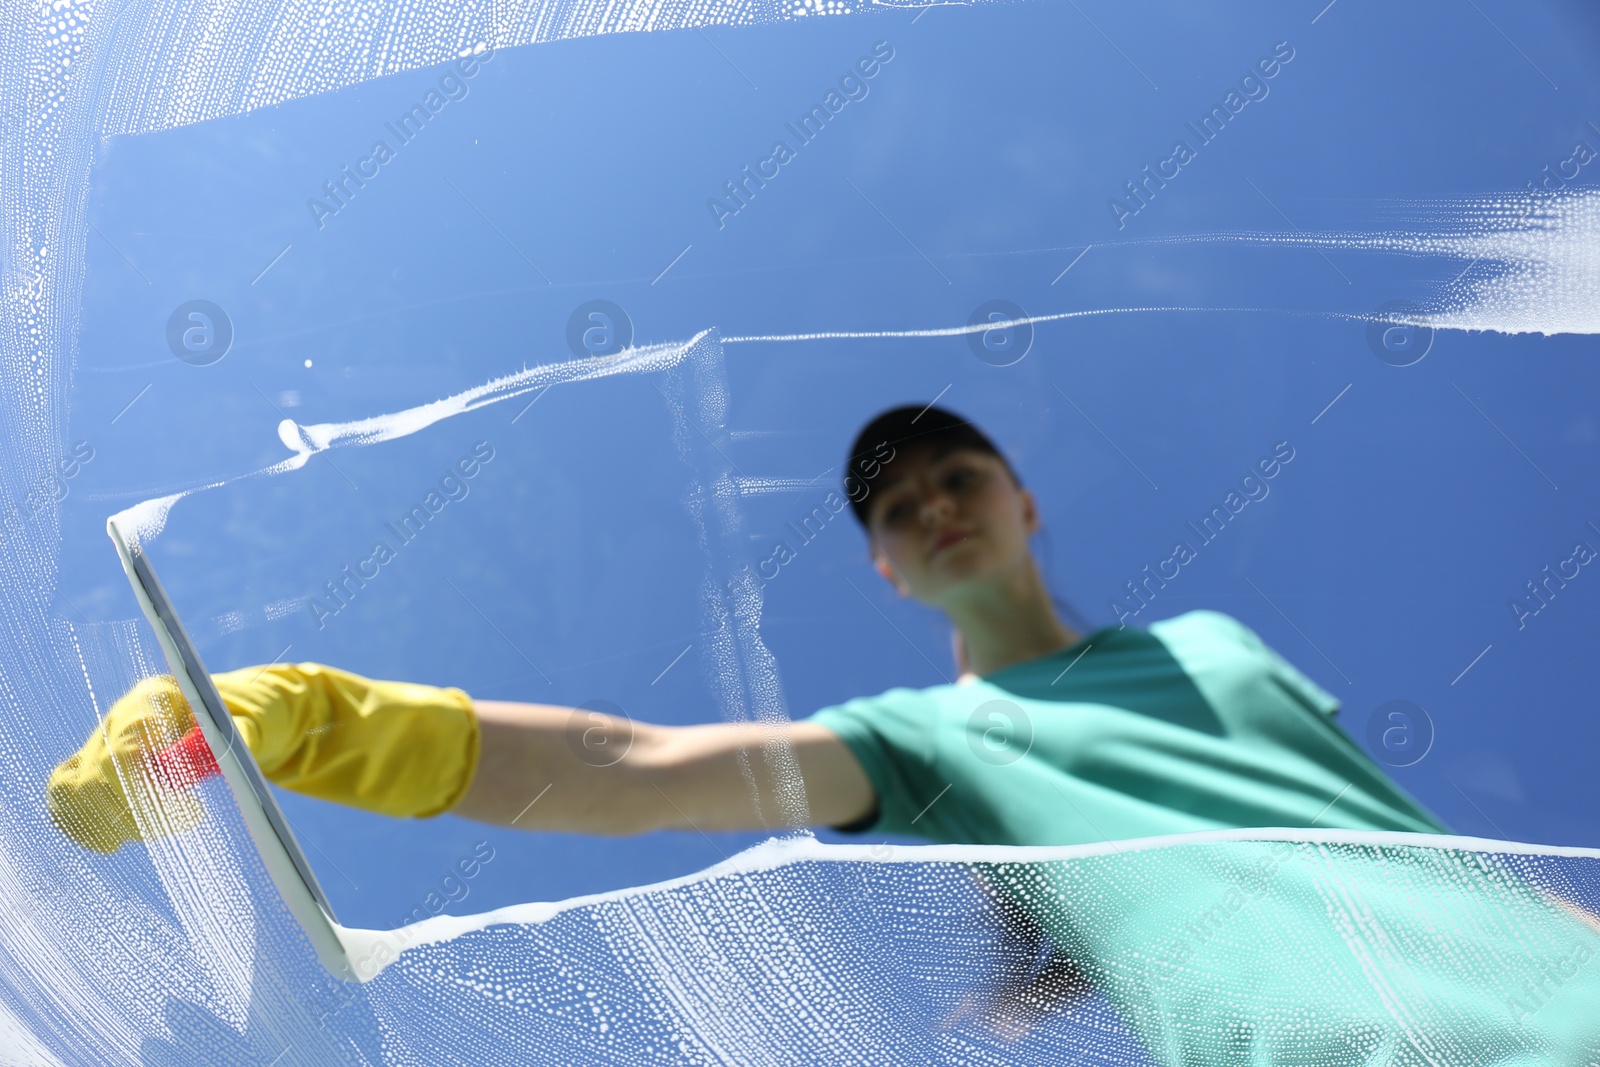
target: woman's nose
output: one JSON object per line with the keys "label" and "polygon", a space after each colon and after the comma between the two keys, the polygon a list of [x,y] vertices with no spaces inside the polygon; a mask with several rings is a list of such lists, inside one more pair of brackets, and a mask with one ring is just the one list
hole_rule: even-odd
{"label": "woman's nose", "polygon": [[948,495],[941,491],[936,491],[924,497],[921,503],[920,514],[921,518],[924,523],[947,516],[953,509],[953,503]]}

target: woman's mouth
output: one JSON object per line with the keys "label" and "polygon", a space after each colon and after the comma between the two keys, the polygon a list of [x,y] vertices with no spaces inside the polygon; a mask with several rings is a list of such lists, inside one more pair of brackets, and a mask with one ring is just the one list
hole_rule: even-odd
{"label": "woman's mouth", "polygon": [[952,530],[946,532],[937,539],[932,547],[931,554],[936,555],[950,547],[967,539],[971,536],[970,531]]}

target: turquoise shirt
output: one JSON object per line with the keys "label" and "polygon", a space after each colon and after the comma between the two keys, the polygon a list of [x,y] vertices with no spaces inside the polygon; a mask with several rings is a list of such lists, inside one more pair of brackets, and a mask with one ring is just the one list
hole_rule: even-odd
{"label": "turquoise shirt", "polygon": [[[1412,843],[1201,841],[1150,848],[1114,847],[1079,859],[969,865],[988,886],[1025,912],[1115,1007],[1157,1063],[1198,1067],[1522,1067],[1600,1063],[1600,925],[1566,902],[1554,860],[1433,846],[1425,837]],[[878,813],[856,827],[953,843],[1032,845],[1087,844],[1210,829],[1268,827],[1447,833],[1447,828],[1393,782],[1332,720],[1339,702],[1226,614],[1197,610],[1141,629],[1102,628],[1066,650],[960,684],[898,689],[821,710],[812,718],[836,732],[858,757],[878,795]]]}
{"label": "turquoise shirt", "polygon": [[1230,827],[1314,827],[1443,833],[1446,827],[1398,786],[1331,720],[1340,702],[1265,645],[1255,633],[1226,614],[1194,611],[1141,628],[1104,628],[1060,652],[961,683],[920,689],[898,688],[821,710],[811,717],[838,734],[857,757],[878,794],[878,816],[854,827],[954,843],[1033,845],[1077,844]]}

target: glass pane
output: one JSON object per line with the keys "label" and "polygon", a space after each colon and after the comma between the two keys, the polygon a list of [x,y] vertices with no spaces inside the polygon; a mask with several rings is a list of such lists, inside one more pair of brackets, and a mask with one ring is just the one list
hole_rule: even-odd
{"label": "glass pane", "polygon": [[[1168,3],[144,10],[59,8],[8,44],[8,1033],[28,1062],[1572,1063],[1597,1054],[1593,998],[1599,844],[1587,783],[1592,685],[1599,114],[1594,12],[1578,4],[1245,9]],[[225,781],[160,792],[127,825],[156,839],[88,851],[51,823],[44,783],[140,679],[169,669],[105,537],[108,516],[134,527],[210,672],[299,663],[546,706],[558,717],[499,825],[451,814],[408,819],[273,786],[333,911],[348,928],[399,931],[399,958],[365,985],[331,979],[280,898]],[[856,777],[806,776],[790,736],[674,778],[648,760],[674,727],[812,717]],[[931,456],[911,428],[864,460],[856,434],[881,411],[953,412],[992,442]],[[367,750],[330,726],[268,776],[374,758],[372,790],[406,791]],[[818,815],[865,782],[878,822],[842,832]],[[649,810],[645,823],[597,824],[592,812]]]}

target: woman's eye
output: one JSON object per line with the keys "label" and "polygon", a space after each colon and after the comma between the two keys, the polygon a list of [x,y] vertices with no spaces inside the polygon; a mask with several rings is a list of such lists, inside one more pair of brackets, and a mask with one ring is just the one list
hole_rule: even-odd
{"label": "woman's eye", "polygon": [[896,501],[887,508],[884,514],[885,521],[892,524],[902,520],[909,513],[909,506],[903,501]]}
{"label": "woman's eye", "polygon": [[976,479],[976,472],[970,468],[958,468],[947,475],[945,480],[947,488],[954,489],[960,489],[968,486]]}

